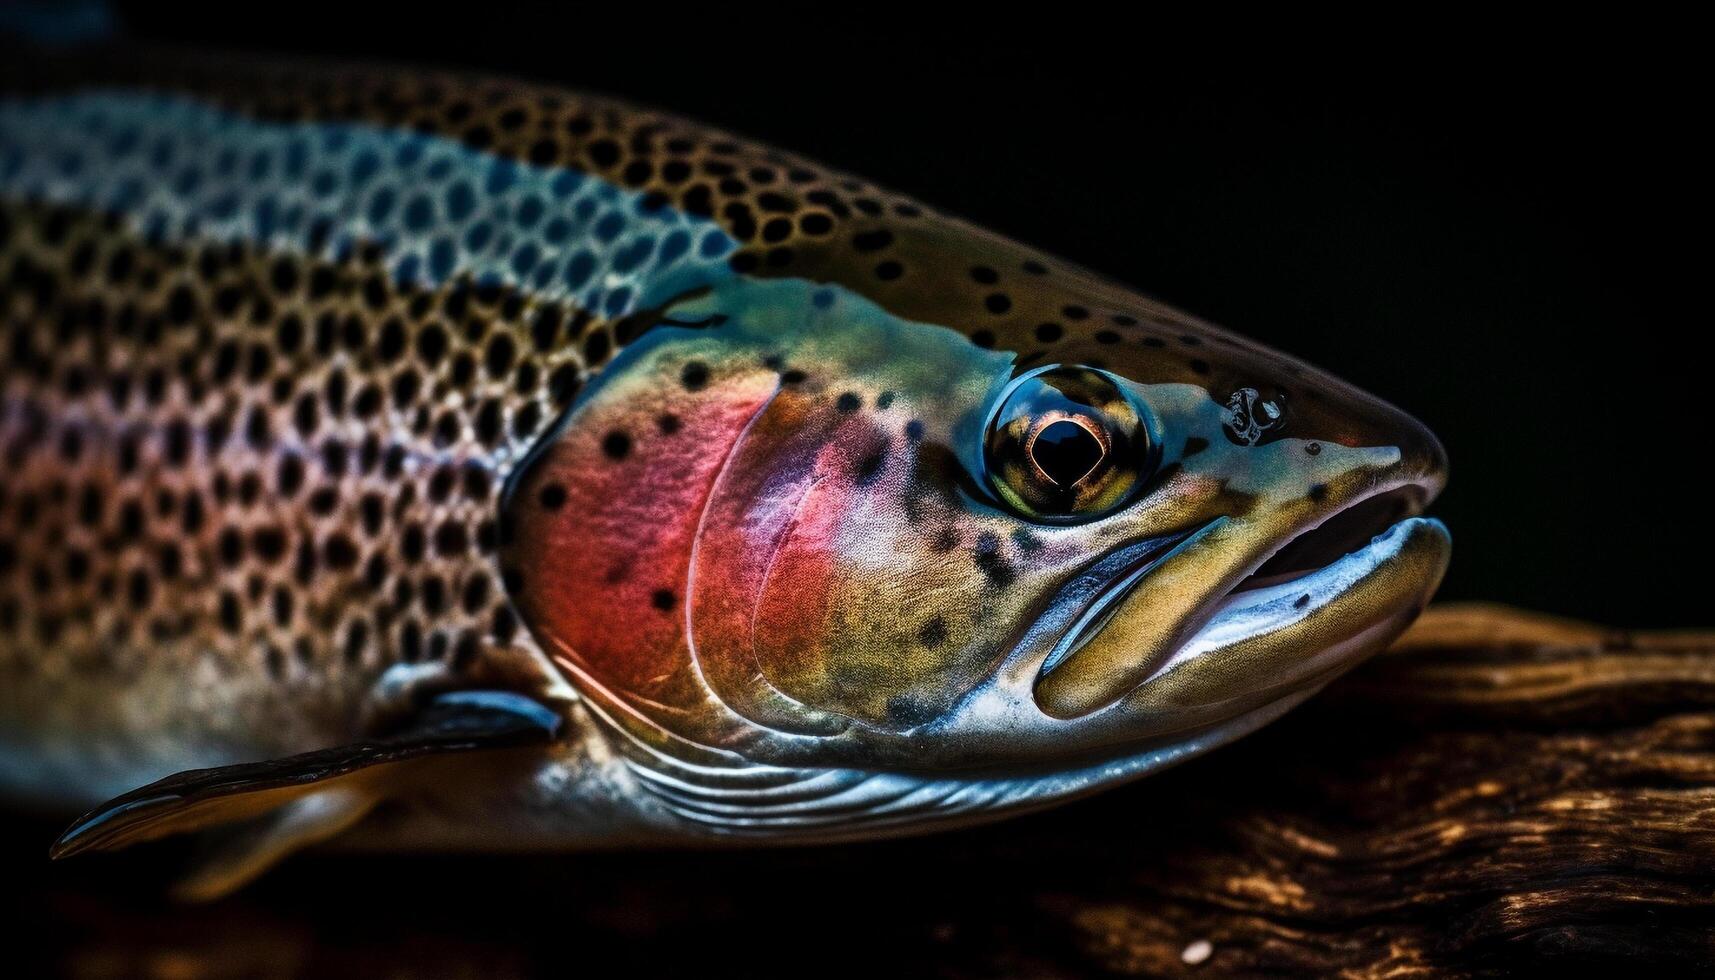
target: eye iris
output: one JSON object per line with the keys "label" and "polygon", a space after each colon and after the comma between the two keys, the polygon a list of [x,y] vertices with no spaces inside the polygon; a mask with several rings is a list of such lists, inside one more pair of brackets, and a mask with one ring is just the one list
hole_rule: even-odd
{"label": "eye iris", "polygon": [[1105,454],[1100,441],[1085,427],[1070,420],[1062,419],[1053,422],[1040,431],[1032,442],[1030,451],[1033,460],[1046,476],[1058,486],[1068,487],[1085,477],[1099,465]]}
{"label": "eye iris", "polygon": [[1104,371],[1079,366],[1053,365],[1020,375],[1005,389],[985,427],[983,465],[996,496],[1026,518],[1050,522],[1094,518],[1126,504],[1143,485],[1157,456],[1146,407]]}

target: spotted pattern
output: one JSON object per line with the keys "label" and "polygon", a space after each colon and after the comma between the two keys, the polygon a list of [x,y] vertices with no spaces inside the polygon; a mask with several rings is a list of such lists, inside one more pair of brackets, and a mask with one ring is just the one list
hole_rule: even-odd
{"label": "spotted pattern", "polygon": [[272,124],[244,119],[180,97],[97,92],[0,105],[0,183],[16,196],[124,214],[148,241],[212,240],[268,243],[271,247],[338,259],[367,243],[378,247],[388,273],[405,286],[437,285],[463,275],[480,284],[528,289],[534,295],[616,318],[729,275],[724,260],[736,243],[718,227],[576,171],[536,167],[476,152],[446,139],[337,123]]}
{"label": "spotted pattern", "polygon": [[[744,140],[662,113],[544,85],[451,73],[316,67],[206,56],[176,57],[169,65],[146,53],[90,65],[38,65],[36,85],[52,85],[56,74],[193,94],[258,118],[293,121],[362,120],[405,131],[432,133],[507,159],[586,172],[683,213],[716,221],[738,245],[728,259],[733,270],[757,276],[794,276],[839,283],[870,297],[907,319],[940,323],[962,330],[979,346],[1018,351],[1023,366],[1060,361],[1133,367],[1147,358],[1147,381],[1245,378],[1280,356],[1082,270],[933,211],[922,203],[801,157]],[[1217,359],[1205,353],[1211,345],[1225,352]]]}
{"label": "spotted pattern", "polygon": [[398,284],[378,246],[363,246],[338,263],[231,243],[153,245],[127,232],[120,221],[61,206],[0,205],[0,349],[5,367],[0,419],[0,666],[0,712],[73,726],[105,676],[139,699],[155,698],[139,676],[203,677],[203,688],[176,719],[150,699],[128,721],[141,733],[197,724],[200,737],[297,745],[343,730],[355,703],[389,665],[412,663],[434,671],[493,672],[523,638],[492,557],[500,539],[497,502],[507,467],[525,452],[613,348],[614,321],[462,276],[434,290]]}

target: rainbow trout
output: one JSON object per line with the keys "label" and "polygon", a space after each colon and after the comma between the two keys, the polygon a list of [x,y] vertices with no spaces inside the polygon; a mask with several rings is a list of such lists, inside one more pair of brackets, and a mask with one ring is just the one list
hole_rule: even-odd
{"label": "rainbow trout", "polygon": [[85,57],[9,57],[0,109],[0,787],[14,797],[91,810],[53,846],[59,856],[190,831],[219,840],[184,892],[217,895],[303,844],[506,849],[846,840],[950,827],[1042,806],[1144,775],[1256,730],[1395,637],[1429,600],[1449,556],[1445,528],[1418,515],[1444,483],[1445,455],[1431,432],[1400,411],[1300,362],[859,179],[653,111],[539,85],[422,71],[306,67],[118,47]]}

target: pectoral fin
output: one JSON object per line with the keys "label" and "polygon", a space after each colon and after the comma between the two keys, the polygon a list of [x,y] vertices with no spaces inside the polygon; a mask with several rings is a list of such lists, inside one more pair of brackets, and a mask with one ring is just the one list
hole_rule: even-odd
{"label": "pectoral fin", "polygon": [[51,846],[50,856],[57,859],[88,851],[116,849],[164,836],[243,824],[180,889],[185,897],[206,898],[230,891],[296,848],[327,839],[350,826],[388,795],[410,763],[446,754],[544,744],[556,737],[561,719],[553,711],[522,695],[496,691],[462,691],[443,695],[430,702],[406,728],[372,739],[272,760],[178,773],[115,798],[80,818]]}

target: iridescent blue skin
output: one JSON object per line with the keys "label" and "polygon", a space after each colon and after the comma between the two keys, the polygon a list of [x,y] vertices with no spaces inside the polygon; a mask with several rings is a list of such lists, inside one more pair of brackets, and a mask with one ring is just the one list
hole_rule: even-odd
{"label": "iridescent blue skin", "polygon": [[[1,505],[1,654],[17,679],[0,692],[0,783],[15,792],[85,805],[178,770],[291,755],[397,728],[439,691],[500,689],[544,705],[564,723],[551,745],[506,751],[504,765],[422,761],[307,789],[316,834],[376,845],[516,848],[871,837],[989,818],[1129,780],[1255,730],[1397,635],[1431,596],[1447,558],[1445,529],[1415,515],[1441,487],[1446,462],[1434,437],[1403,413],[1303,365],[1046,257],[813,165],[652,113],[523,86],[429,76],[332,76],[344,107],[317,102],[318,76],[209,63],[145,93],[131,75],[160,65],[145,56],[0,102],[0,263],[25,261],[53,291],[0,285],[18,355],[4,373],[0,448],[12,453],[21,489]],[[1036,457],[997,436],[1020,385],[1077,375],[1124,401],[1070,407],[1097,434],[1131,426],[1074,493],[1042,494]],[[70,301],[135,307],[140,330],[103,321],[54,335]],[[165,489],[174,497],[113,544],[125,501]],[[112,274],[114,252],[165,271],[152,281]],[[148,389],[159,366],[159,397],[116,397],[116,378]],[[72,514],[83,487],[96,498],[92,522]],[[87,547],[89,567],[68,575],[56,564]],[[402,819],[359,822],[383,798]],[[143,446],[141,465],[117,465],[128,438]],[[208,514],[189,527],[180,502],[195,496]],[[1015,416],[1025,442],[1052,419]],[[168,543],[182,550],[164,573],[153,556]],[[1288,546],[1315,559],[1265,566]],[[123,601],[101,592],[144,576]],[[54,566],[32,594],[31,566]]]}

